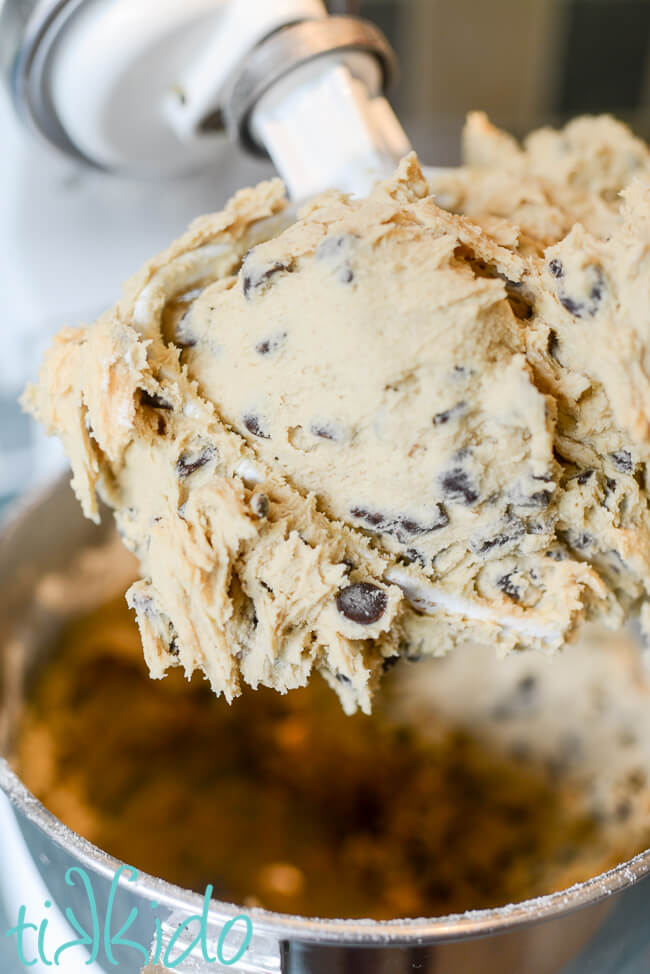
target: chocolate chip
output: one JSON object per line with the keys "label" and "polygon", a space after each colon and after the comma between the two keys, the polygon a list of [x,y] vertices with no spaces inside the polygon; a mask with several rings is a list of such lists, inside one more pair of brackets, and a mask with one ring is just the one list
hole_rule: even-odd
{"label": "chocolate chip", "polygon": [[263,519],[268,516],[270,505],[268,497],[262,493],[254,493],[250,500],[250,507],[254,515],[259,519]]}
{"label": "chocolate chip", "polygon": [[[470,478],[467,472],[460,467],[455,467],[443,474],[440,480],[442,489],[445,494],[450,500],[465,503],[463,504],[470,505],[476,502],[480,496],[477,488]],[[460,450],[458,455],[460,459]]]}
{"label": "chocolate chip", "polygon": [[495,548],[502,547],[516,540],[524,535],[525,531],[525,527],[524,523],[521,519],[510,513],[503,518],[502,526],[495,536],[485,539],[480,539],[469,544],[471,548],[475,553],[485,555]]}
{"label": "chocolate chip", "polygon": [[542,490],[517,500],[517,506],[533,509],[545,508],[550,502],[552,498],[552,492],[546,490]]}
{"label": "chocolate chip", "polygon": [[624,449],[610,453],[609,456],[614,466],[621,472],[628,473],[632,473],[634,468],[631,453]]}
{"label": "chocolate chip", "polygon": [[341,283],[348,284],[354,282],[354,273],[350,265],[346,263],[341,269],[339,273],[338,278]]}
{"label": "chocolate chip", "polygon": [[576,300],[565,294],[558,295],[560,302],[564,308],[576,317],[582,317],[582,314],[584,307],[583,303]]}
{"label": "chocolate chip", "polygon": [[578,474],[575,479],[580,486],[584,485],[590,480],[594,473],[594,469],[586,469]]}
{"label": "chocolate chip", "polygon": [[547,551],[545,556],[555,561],[560,561],[567,560],[569,556],[567,552],[564,548],[556,547]]}
{"label": "chocolate chip", "polygon": [[270,435],[264,429],[260,422],[259,418],[254,415],[250,414],[243,417],[243,421],[245,426],[250,433],[260,438],[271,439]]}
{"label": "chocolate chip", "polygon": [[150,393],[145,390],[140,390],[140,400],[141,404],[152,408],[167,410],[173,410],[173,405],[159,395]]}
{"label": "chocolate chip", "polygon": [[394,535],[402,543],[406,543],[409,539],[438,530],[448,525],[450,518],[442,505],[436,503],[433,518],[424,523],[417,521],[409,516],[395,516],[373,511],[360,507],[355,507],[350,510],[352,515],[366,522],[369,528],[383,534]]}
{"label": "chocolate chip", "polygon": [[435,414],[433,418],[433,424],[437,426],[445,424],[449,422],[449,420],[454,419],[463,414],[466,409],[466,405],[465,401],[461,401],[454,406],[442,412]]}
{"label": "chocolate chip", "polygon": [[179,656],[179,648],[177,638],[178,637],[174,636],[169,644],[168,651],[172,656],[177,657]]}
{"label": "chocolate chip", "polygon": [[360,507],[355,507],[351,509],[351,514],[356,517],[367,522],[372,527],[379,527],[389,522],[389,519],[384,515],[378,512],[372,512]]}
{"label": "chocolate chip", "polygon": [[558,298],[563,307],[577,318],[594,317],[597,313],[605,291],[605,281],[602,270],[598,265],[589,265],[584,271],[596,276],[592,283],[586,300],[580,300],[568,295],[562,286],[558,290]]}
{"label": "chocolate chip", "polygon": [[593,542],[593,537],[586,532],[576,532],[570,529],[569,530],[558,532],[559,536],[572,548],[578,550],[583,550],[589,547]]}
{"label": "chocolate chip", "polygon": [[366,582],[359,582],[351,585],[340,591],[336,598],[337,610],[347,619],[361,625],[369,625],[379,620],[386,610],[388,601],[385,591],[373,584]]}
{"label": "chocolate chip", "polygon": [[521,591],[513,579],[514,572],[510,572],[497,579],[497,585],[503,592],[515,601],[520,601],[521,597]]}
{"label": "chocolate chip", "polygon": [[411,564],[419,564],[423,569],[426,564],[425,559],[421,552],[414,548],[408,548],[402,559],[403,563],[408,565]]}
{"label": "chocolate chip", "polygon": [[518,691],[525,696],[531,696],[537,688],[537,679],[533,674],[529,674],[522,677],[519,681],[517,687]]}
{"label": "chocolate chip", "polygon": [[396,533],[400,541],[404,540],[403,536],[406,535],[410,537],[426,534],[446,527],[449,523],[449,517],[444,507],[440,504],[436,504],[433,520],[423,524],[409,517],[403,517],[398,519]]}
{"label": "chocolate chip", "polygon": [[286,263],[281,261],[277,261],[266,267],[260,267],[250,266],[250,251],[242,264],[242,288],[245,299],[251,300],[254,293],[271,280],[272,277],[281,272],[291,272],[292,268],[292,263]]}
{"label": "chocolate chip", "polygon": [[382,664],[382,671],[386,672],[393,668],[400,660],[402,658],[398,655],[394,655],[396,656],[384,657]]}
{"label": "chocolate chip", "polygon": [[286,331],[282,331],[256,344],[255,349],[257,353],[264,356],[274,353],[285,344],[287,336]]}
{"label": "chocolate chip", "polygon": [[564,267],[561,261],[557,258],[553,258],[548,265],[550,273],[556,278],[562,278],[564,275]]}
{"label": "chocolate chip", "polygon": [[337,673],[336,676],[337,681],[344,685],[351,685],[352,681],[350,677],[342,673]]}
{"label": "chocolate chip", "polygon": [[550,330],[548,335],[547,348],[548,354],[556,361],[560,364],[557,355],[560,343],[557,334],[554,330]]}
{"label": "chocolate chip", "polygon": [[310,428],[311,433],[315,436],[332,441],[337,441],[337,436],[336,432],[333,427],[322,424],[313,423]]}
{"label": "chocolate chip", "polygon": [[180,477],[184,478],[189,476],[197,470],[204,466],[212,460],[216,452],[214,447],[208,447],[198,454],[184,453],[179,457],[176,466],[177,472]]}
{"label": "chocolate chip", "polygon": [[533,480],[538,480],[544,482],[552,482],[554,479],[554,475],[551,473],[543,473],[545,474],[531,475]]}

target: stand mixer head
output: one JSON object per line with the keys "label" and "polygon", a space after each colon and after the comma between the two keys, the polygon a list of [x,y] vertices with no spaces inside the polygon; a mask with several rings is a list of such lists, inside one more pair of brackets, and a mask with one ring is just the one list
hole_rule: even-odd
{"label": "stand mixer head", "polygon": [[322,0],[194,0],[180,4],[170,0],[68,0],[27,5],[7,0],[0,23],[3,40],[0,56],[9,80],[15,107],[27,125],[60,150],[95,167],[150,176],[188,171],[216,160],[227,136],[238,141],[252,154],[270,155],[295,200],[332,186],[361,195],[377,177],[388,175],[410,146],[384,94],[395,73],[395,56],[379,29],[355,17],[328,17]]}

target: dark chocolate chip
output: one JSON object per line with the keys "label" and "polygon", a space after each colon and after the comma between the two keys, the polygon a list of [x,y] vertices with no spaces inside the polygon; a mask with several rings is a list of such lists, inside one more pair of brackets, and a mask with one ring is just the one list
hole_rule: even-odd
{"label": "dark chocolate chip", "polygon": [[332,441],[337,441],[337,436],[336,432],[333,427],[322,424],[312,424],[310,428],[311,433],[315,436]]}
{"label": "dark chocolate chip", "polygon": [[564,291],[563,287],[558,288],[558,299],[564,308],[577,318],[594,317],[597,313],[605,291],[605,282],[602,270],[598,265],[590,265],[585,271],[589,270],[596,275],[596,280],[592,283],[587,301],[574,299]]}
{"label": "dark chocolate chip", "polygon": [[564,308],[576,317],[583,317],[584,304],[561,292],[558,296],[560,302]]}
{"label": "dark chocolate chip", "polygon": [[379,512],[372,512],[360,507],[355,507],[351,509],[351,514],[356,517],[367,522],[372,527],[379,527],[390,522],[389,518]]}
{"label": "dark chocolate chip", "polygon": [[176,467],[178,475],[183,478],[189,476],[197,470],[206,465],[215,455],[216,450],[212,447],[208,447],[198,454],[184,453],[179,457]]}
{"label": "dark chocolate chip", "polygon": [[521,598],[521,591],[514,580],[513,577],[514,572],[510,572],[500,577],[497,581],[497,585],[503,592],[514,600],[518,602]]}
{"label": "dark chocolate chip", "polygon": [[530,696],[537,690],[537,678],[532,674],[527,674],[520,679],[517,686],[519,692],[525,696]]}
{"label": "dark chocolate chip", "polygon": [[177,638],[178,637],[174,636],[169,644],[168,651],[172,656],[177,657],[179,656],[179,648]]}
{"label": "dark chocolate chip", "polygon": [[493,548],[501,547],[514,541],[523,536],[525,532],[525,527],[524,523],[521,519],[510,512],[504,516],[500,529],[496,535],[487,539],[481,539],[471,544],[472,550],[478,554],[488,554]]}
{"label": "dark chocolate chip", "polygon": [[388,601],[385,591],[373,584],[366,582],[359,582],[351,585],[340,591],[336,598],[337,610],[347,619],[360,625],[369,625],[379,620],[386,610]]}
{"label": "dark chocolate chip", "polygon": [[575,479],[580,486],[584,485],[590,480],[594,473],[594,469],[586,469],[578,474]]}
{"label": "dark chocolate chip", "polygon": [[275,275],[281,272],[291,272],[292,268],[291,264],[280,261],[275,262],[271,265],[265,268],[252,266],[246,266],[249,262],[247,256],[242,264],[242,288],[244,296],[250,301],[255,291],[268,282]]}
{"label": "dark chocolate chip", "polygon": [[264,429],[260,422],[259,418],[250,414],[243,417],[243,421],[245,426],[250,433],[260,438],[271,439],[270,435]]}
{"label": "dark chocolate chip", "polygon": [[604,291],[604,280],[601,275],[593,285],[590,292],[590,299],[593,305],[598,306],[602,299]]}
{"label": "dark chocolate chip", "polygon": [[517,500],[517,506],[534,509],[546,508],[552,499],[552,492],[546,490],[542,490],[534,493],[520,500]]}
{"label": "dark chocolate chip", "polygon": [[553,258],[548,264],[549,270],[554,277],[558,279],[564,277],[564,267],[561,261],[557,258]]}
{"label": "dark chocolate chip", "polygon": [[454,406],[433,416],[433,425],[442,425],[447,423],[452,419],[456,418],[464,413],[466,409],[466,405],[465,401],[461,401]]}
{"label": "dark chocolate chip", "polygon": [[567,544],[570,547],[577,550],[583,550],[589,547],[593,542],[593,537],[586,532],[576,532],[572,530],[557,532]]}
{"label": "dark chocolate chip", "polygon": [[421,552],[414,548],[408,548],[402,560],[406,564],[419,564],[423,569],[426,564],[425,559]]}
{"label": "dark chocolate chip", "polygon": [[254,515],[259,519],[263,519],[268,516],[270,505],[268,497],[262,493],[254,493],[250,500],[250,507]]}
{"label": "dark chocolate chip", "polygon": [[624,473],[632,473],[634,468],[632,457],[629,451],[623,449],[621,450],[610,453],[609,456],[616,469]]}
{"label": "dark chocolate chip", "polygon": [[[453,501],[461,502],[467,505],[470,505],[476,502],[480,496],[477,488],[470,478],[467,472],[460,467],[455,467],[445,473],[441,476],[441,485],[446,497]],[[460,450],[457,455],[460,459]]]}
{"label": "dark chocolate chip", "polygon": [[551,473],[546,473],[544,474],[532,475],[532,479],[537,480],[544,482],[552,482],[554,479],[554,475]]}
{"label": "dark chocolate chip", "polygon": [[286,343],[287,333],[284,331],[276,334],[256,344],[255,349],[257,353],[264,356],[274,353]]}
{"label": "dark chocolate chip", "polygon": [[338,278],[341,283],[348,284],[354,282],[354,273],[350,265],[346,263],[341,269],[339,273]]}
{"label": "dark chocolate chip", "polygon": [[433,519],[423,524],[408,516],[396,517],[359,507],[355,507],[350,510],[352,515],[366,522],[369,527],[382,533],[396,536],[401,543],[406,543],[410,538],[429,533],[447,526],[450,518],[442,505],[436,504]]}
{"label": "dark chocolate chip", "polygon": [[551,548],[546,553],[546,557],[558,562],[560,561],[567,560],[569,556],[567,552],[562,548]]}
{"label": "dark chocolate chip", "polygon": [[140,400],[141,404],[152,408],[167,410],[172,410],[173,408],[172,404],[159,395],[150,393],[145,390],[140,390]]}
{"label": "dark chocolate chip", "polygon": [[548,335],[547,348],[548,353],[554,360],[560,364],[558,356],[559,348],[560,343],[557,334],[554,330],[550,330]]}
{"label": "dark chocolate chip", "polygon": [[433,520],[423,524],[409,517],[403,517],[398,519],[396,533],[400,541],[404,540],[404,535],[411,537],[426,534],[446,527],[449,523],[449,517],[444,507],[440,504],[436,504]]}
{"label": "dark chocolate chip", "polygon": [[351,685],[352,681],[350,677],[342,673],[337,673],[336,676],[337,681],[344,685]]}
{"label": "dark chocolate chip", "polygon": [[382,671],[386,672],[393,668],[400,660],[402,658],[398,655],[394,655],[396,656],[384,657],[382,664]]}

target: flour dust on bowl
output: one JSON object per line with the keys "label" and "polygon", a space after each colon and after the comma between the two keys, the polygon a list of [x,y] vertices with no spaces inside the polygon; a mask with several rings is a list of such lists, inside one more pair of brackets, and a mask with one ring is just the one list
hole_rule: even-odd
{"label": "flour dust on bowl", "polygon": [[[67,482],[58,482],[21,506],[5,527],[1,552],[2,590],[2,893],[5,912],[13,922],[22,903],[29,923],[48,918],[44,956],[79,936],[66,917],[67,908],[92,935],[94,906],[99,922],[98,944],[67,949],[66,970],[111,970],[104,940],[107,907],[112,899],[108,941],[121,971],[141,971],[149,954],[161,957],[182,920],[203,913],[205,887],[214,888],[205,927],[209,958],[235,956],[248,928],[228,922],[243,913],[250,920],[251,940],[234,969],[254,972],[415,971],[633,972],[648,966],[649,855],[645,821],[650,728],[643,714],[647,691],[632,642],[590,633],[589,643],[551,661],[528,652],[495,662],[482,656],[481,679],[462,698],[457,689],[476,672],[476,648],[430,664],[395,666],[373,716],[344,717],[333,695],[315,686],[280,697],[270,691],[252,692],[229,707],[195,682],[150,681],[140,664],[135,629],[119,598],[134,568],[105,519],[99,530],[83,520]],[[175,970],[219,970],[218,961],[204,961],[199,944]],[[198,921],[174,941],[169,957],[177,959],[199,930]],[[24,933],[25,959],[38,959],[36,934]],[[116,934],[129,919],[128,946],[119,946]],[[515,903],[518,894],[560,890]]]}

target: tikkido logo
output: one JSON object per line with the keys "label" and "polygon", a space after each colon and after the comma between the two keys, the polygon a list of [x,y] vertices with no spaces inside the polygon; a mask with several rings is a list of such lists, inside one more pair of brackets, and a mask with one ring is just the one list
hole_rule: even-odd
{"label": "tikkido logo", "polygon": [[[137,880],[139,871],[129,866],[121,866],[113,877],[104,914],[101,918],[92,884],[85,868],[74,866],[65,871],[65,881],[68,886],[81,888],[85,895],[90,921],[86,930],[70,906],[65,906],[64,917],[79,936],[55,947],[48,942],[48,916],[44,917],[39,924],[28,921],[26,904],[19,907],[16,925],[6,931],[6,937],[16,937],[16,949],[20,963],[28,968],[40,962],[46,966],[65,966],[60,960],[67,951],[81,947],[89,955],[84,962],[87,966],[97,961],[103,947],[103,962],[118,968],[120,964],[114,953],[114,948],[126,948],[140,954],[145,963],[161,963],[167,968],[174,969],[192,954],[197,958],[199,950],[204,963],[232,966],[240,962],[250,945],[253,934],[252,920],[244,914],[234,916],[223,925],[215,946],[216,956],[211,956],[208,947],[208,915],[213,886],[206,886],[201,913],[188,916],[180,922],[165,945],[159,916],[154,917],[154,929],[153,946],[149,950],[143,943],[124,937],[139,916],[139,909],[133,906],[119,930],[113,932],[115,903],[121,876],[131,883]],[[193,924],[198,924],[198,931],[192,940],[174,957],[174,951],[180,946],[178,942]],[[50,910],[53,902],[45,899],[44,908]],[[153,911],[159,906],[154,900],[149,905]]]}

